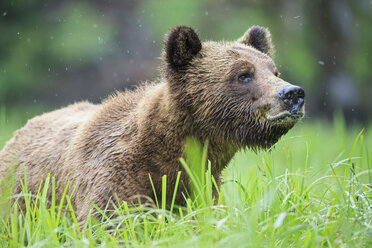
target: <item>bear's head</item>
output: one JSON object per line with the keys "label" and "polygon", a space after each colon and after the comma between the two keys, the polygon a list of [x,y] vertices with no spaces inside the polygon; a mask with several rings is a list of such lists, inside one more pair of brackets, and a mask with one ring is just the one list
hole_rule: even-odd
{"label": "bear's head", "polygon": [[268,148],[277,142],[279,138],[295,125],[304,115],[304,90],[281,79],[279,72],[272,59],[273,47],[269,31],[265,28],[257,26],[252,27],[238,40],[231,42],[201,42],[196,32],[190,27],[180,26],[171,30],[166,36],[163,54],[163,75],[176,102],[192,116],[193,125],[202,137],[210,139],[227,141],[240,147],[261,148]]}

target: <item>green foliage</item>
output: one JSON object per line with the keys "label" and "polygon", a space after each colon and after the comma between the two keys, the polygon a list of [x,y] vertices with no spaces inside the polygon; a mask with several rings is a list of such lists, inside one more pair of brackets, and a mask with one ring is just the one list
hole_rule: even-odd
{"label": "green foliage", "polygon": [[99,12],[87,3],[80,2],[80,3],[71,4],[64,6],[64,8],[59,11],[58,15],[63,20],[51,34],[53,41],[50,48],[51,55],[70,65],[76,63],[85,63],[105,53],[110,49],[115,50],[114,38],[114,31],[112,25],[105,20]]}
{"label": "green foliage", "polygon": [[[313,88],[314,80],[317,74],[318,69],[316,68],[319,66],[318,63],[309,49],[307,49],[307,45],[301,36],[296,40],[292,40],[290,44],[282,44],[278,43],[276,48],[277,54],[277,61],[279,65],[284,67],[279,69],[294,79],[301,79],[301,85],[306,85],[307,88]],[[301,63],[298,62],[301,61]]]}
{"label": "green foliage", "polygon": [[[126,1],[102,2],[82,0],[72,1],[61,1],[57,4],[23,0],[21,1],[0,1],[0,29],[2,33],[0,39],[0,104],[10,104],[23,100],[23,96],[27,94],[40,96],[38,91],[45,92],[55,90],[54,83],[63,83],[70,80],[79,84],[75,90],[86,89],[80,84],[87,83],[90,79],[80,78],[80,71],[85,75],[98,75],[92,72],[99,66],[102,84],[121,74],[116,71],[124,65],[138,63],[140,69],[151,73],[159,62],[153,63],[151,58],[159,57],[164,34],[171,28],[177,25],[187,25],[195,27],[203,40],[234,40],[240,36],[252,25],[262,25],[270,29],[277,52],[275,60],[283,79],[305,87],[308,99],[321,100],[324,89],[335,90],[334,84],[340,75],[346,82],[343,87],[351,87],[355,93],[356,105],[351,108],[368,113],[368,97],[364,97],[369,90],[369,83],[372,78],[370,67],[372,60],[371,52],[372,34],[370,30],[372,5],[366,1],[298,1],[288,5],[285,1],[248,1],[238,0],[230,1],[192,0]],[[140,72],[136,70],[123,73],[127,79],[120,85],[116,82],[112,84],[115,88],[127,86],[125,81],[137,81]],[[325,100],[330,108],[338,108],[342,99],[338,93],[329,92],[330,97]],[[92,86],[91,92],[94,97],[100,95],[97,86]],[[57,99],[39,97],[45,101],[61,101]],[[315,115],[325,111],[316,106]],[[344,109],[349,108],[351,103],[345,102]]]}
{"label": "green foliage", "polygon": [[137,11],[136,15],[140,20],[139,24],[142,28],[144,22],[151,28],[148,31],[155,36],[157,41],[162,41],[165,33],[171,28],[175,26],[182,25],[187,25],[197,27],[200,22],[201,11],[202,7],[202,1],[195,0],[185,1],[181,1],[165,0],[155,1],[147,0],[140,3],[137,7]]}
{"label": "green foliage", "polygon": [[358,27],[360,30],[360,36],[356,38],[356,44],[352,54],[351,59],[347,62],[349,62],[350,69],[352,73],[355,73],[358,78],[357,82],[362,83],[369,84],[372,78],[371,69],[372,60],[371,51],[367,51],[366,48],[371,47],[372,41],[372,33],[368,30],[370,30],[371,17],[371,13],[368,13],[368,15],[363,15],[360,19],[360,26]]}
{"label": "green foliage", "polygon": [[[266,27],[272,27],[272,20],[267,17],[264,10],[247,6],[242,6],[238,8],[231,8],[228,12],[229,18],[225,18],[225,14],[221,13],[219,14],[212,11],[210,14],[212,16],[216,16],[221,25],[212,26],[210,30],[206,30],[206,35],[207,33],[209,39],[216,40],[235,40],[244,34],[249,27],[255,25],[260,25]],[[215,10],[215,12],[222,12],[222,10]],[[205,19],[208,19],[209,13],[208,12],[208,16],[205,16]]]}
{"label": "green foliage", "polygon": [[[9,15],[18,16],[14,19],[9,19],[8,23],[0,24],[0,29],[7,34],[0,36],[0,45],[3,49],[0,52],[0,103],[7,100],[17,93],[36,86],[44,84],[44,87],[53,80],[50,79],[58,75],[59,69],[74,66],[85,66],[111,50],[116,50],[114,42],[115,37],[114,32],[114,24],[108,21],[89,3],[80,1],[62,5],[62,7],[54,11],[51,18],[47,21],[40,2],[36,1],[17,1],[17,4],[3,7],[9,11]],[[2,17],[7,18],[8,14]],[[25,11],[29,7],[29,12]]]}
{"label": "green foliage", "polygon": [[[0,53],[1,54],[0,61],[0,101],[10,94],[13,94],[20,89],[23,89],[29,85],[32,85],[40,75],[40,63],[37,61],[39,56],[44,53],[43,50],[45,46],[44,41],[44,29],[33,30],[29,25],[21,26],[13,26],[7,27],[9,35],[7,38],[0,38],[0,45],[8,48]],[[34,21],[39,22],[40,20],[36,18]]]}
{"label": "green foliage", "polygon": [[[47,177],[37,195],[30,195],[27,191],[27,177],[22,185],[23,191],[22,195],[12,196],[10,190],[3,190],[0,197],[2,206],[0,218],[0,247],[34,246],[39,247],[87,246],[132,247],[287,247],[371,247],[372,193],[371,125],[361,132],[362,128],[356,126],[347,128],[341,115],[337,114],[333,125],[322,122],[303,123],[296,127],[287,135],[270,151],[256,153],[249,151],[240,151],[225,171],[220,189],[216,194],[211,194],[215,184],[210,172],[210,163],[206,160],[207,142],[203,145],[193,139],[187,140],[185,159],[181,160],[190,177],[193,189],[185,207],[174,205],[174,195],[168,196],[161,192],[156,192],[160,204],[166,201],[166,197],[173,197],[173,202],[170,210],[163,204],[150,208],[143,206],[130,206],[125,202],[111,212],[100,209],[101,217],[97,218],[90,217],[83,228],[80,230],[67,194],[62,200],[53,198],[49,203],[46,199],[46,191],[54,192],[55,182],[53,178]],[[27,206],[25,214],[20,212],[16,204],[10,205],[11,200],[15,201],[24,197]],[[163,188],[167,188],[167,177],[163,176]],[[1,185],[11,185],[6,178]]]}
{"label": "green foliage", "polygon": [[188,201],[188,203],[193,202],[192,208],[210,208],[213,204],[213,196],[212,192],[214,187],[218,191],[218,187],[215,180],[211,174],[211,165],[209,161],[207,161],[208,141],[205,142],[204,147],[195,137],[190,137],[186,139],[184,147],[186,160],[181,157],[180,161],[184,168],[190,178],[191,192],[191,201]]}

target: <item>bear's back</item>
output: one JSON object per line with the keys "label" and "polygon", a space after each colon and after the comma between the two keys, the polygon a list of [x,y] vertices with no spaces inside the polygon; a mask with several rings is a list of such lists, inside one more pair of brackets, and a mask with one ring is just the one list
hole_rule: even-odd
{"label": "bear's back", "polygon": [[53,176],[56,171],[56,167],[61,163],[61,155],[68,146],[71,139],[79,128],[96,113],[100,106],[85,102],[81,102],[35,117],[28,121],[26,125],[21,129],[15,132],[14,136],[5,146],[0,152],[0,178],[1,180],[8,168],[14,166],[17,172],[17,176],[22,176],[24,172],[24,168],[27,168],[27,180],[29,185],[34,185],[33,181],[39,180],[49,173]]}

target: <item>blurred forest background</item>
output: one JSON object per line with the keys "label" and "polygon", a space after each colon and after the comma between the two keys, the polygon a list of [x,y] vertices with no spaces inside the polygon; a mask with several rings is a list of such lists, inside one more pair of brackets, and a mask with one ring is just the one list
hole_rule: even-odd
{"label": "blurred forest background", "polygon": [[241,0],[189,0],[185,1],[167,0],[78,0],[1,0],[0,5],[0,107],[8,111],[33,111],[40,112],[85,99],[95,102],[99,102],[114,90],[133,88],[141,81],[155,79],[158,75],[162,43],[164,35],[171,27],[178,25],[189,25],[195,27],[203,40],[230,40],[237,39],[252,25],[262,25],[270,29],[277,52],[275,60],[283,79],[304,88],[307,95],[307,118],[324,118],[331,119],[335,110],[342,110],[348,122],[368,123],[372,118],[372,0],[302,0],[298,1],[280,0],[245,1]]}

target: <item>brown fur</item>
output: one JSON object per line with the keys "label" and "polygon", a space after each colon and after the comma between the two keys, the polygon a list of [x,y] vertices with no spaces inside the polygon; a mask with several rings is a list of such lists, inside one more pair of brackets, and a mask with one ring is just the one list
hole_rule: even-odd
{"label": "brown fur", "polygon": [[[201,42],[195,31],[187,27],[178,27],[171,30],[166,38],[163,56],[162,76],[159,82],[145,84],[133,92],[117,93],[98,105],[82,102],[31,119],[22,129],[18,130],[0,153],[0,179],[13,164],[17,165],[17,178],[22,178],[26,168],[29,192],[36,193],[40,182],[49,172],[56,180],[57,199],[61,196],[67,182],[71,182],[71,189],[76,188],[71,200],[80,219],[84,219],[92,206],[90,200],[103,209],[110,199],[133,201],[137,194],[155,198],[149,179],[149,173],[153,180],[157,194],[161,193],[161,176],[168,175],[167,193],[169,200],[173,191],[177,172],[182,171],[182,184],[188,186],[188,180],[179,160],[183,153],[182,149],[185,138],[192,136],[202,141],[209,140],[208,158],[212,164],[212,174],[217,177],[239,148],[249,147],[254,149],[270,147],[298,121],[297,117],[283,119],[276,121],[269,119],[285,110],[285,106],[277,97],[278,91],[289,84],[277,77],[278,72],[271,58],[272,46],[269,32],[265,29],[257,27],[251,28],[240,40],[233,42]],[[238,82],[237,77],[242,73],[247,73],[253,77],[249,83]],[[176,201],[181,205],[184,201],[180,192]],[[21,191],[18,182],[15,191]],[[301,117],[304,111],[302,107]]]}

